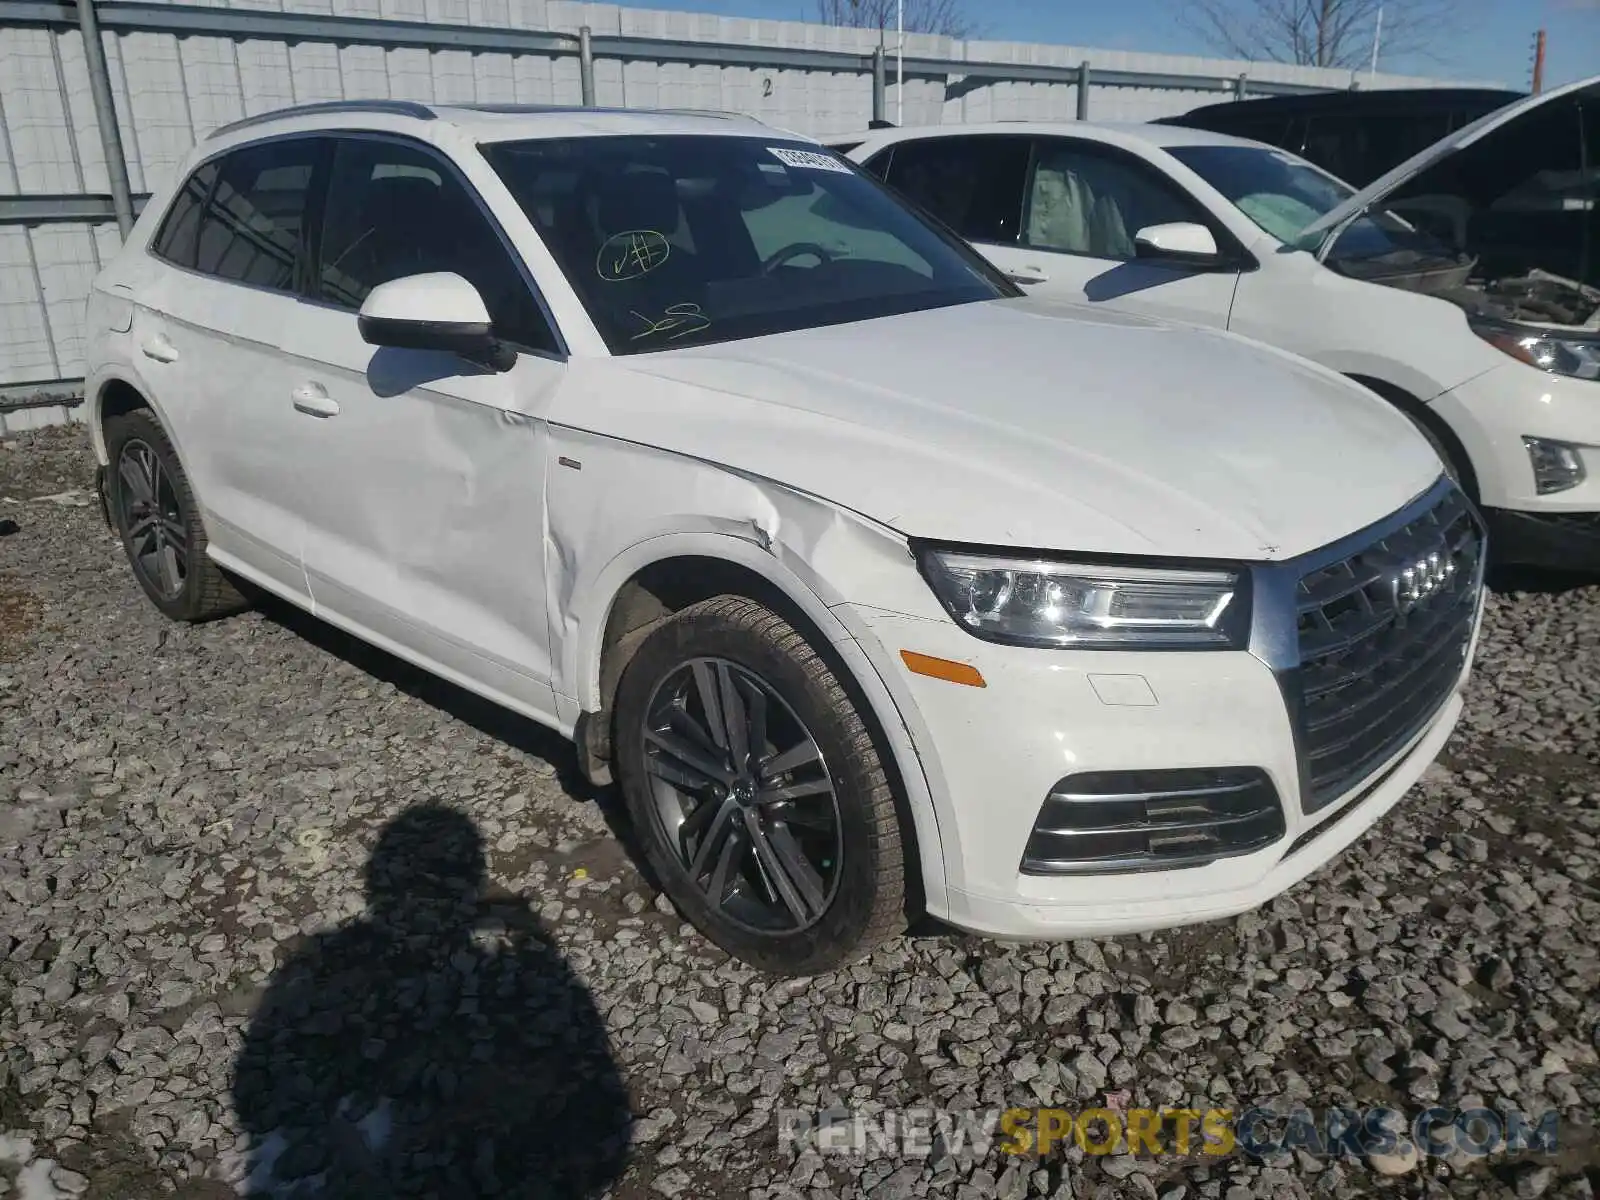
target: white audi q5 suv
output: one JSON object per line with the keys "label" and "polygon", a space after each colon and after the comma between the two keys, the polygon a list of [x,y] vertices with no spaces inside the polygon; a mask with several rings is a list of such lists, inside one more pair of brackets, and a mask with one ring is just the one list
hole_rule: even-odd
{"label": "white audi q5 suv", "polygon": [[809,140],[731,115],[587,110],[497,110],[368,101],[309,106],[240,122],[201,144],[96,282],[89,308],[89,407],[107,509],[144,591],[171,618],[204,619],[240,605],[242,580],[572,738],[591,778],[619,782],[653,874],[682,912],[729,952],[772,972],[815,973],[865,953],[918,912],[992,935],[1061,937],[1144,930],[1241,912],[1281,891],[1346,846],[1403,796],[1455,724],[1479,618],[1484,538],[1476,515],[1404,416],[1332,372],[1230,334],[1031,300],[960,241],[904,206],[870,176]]}

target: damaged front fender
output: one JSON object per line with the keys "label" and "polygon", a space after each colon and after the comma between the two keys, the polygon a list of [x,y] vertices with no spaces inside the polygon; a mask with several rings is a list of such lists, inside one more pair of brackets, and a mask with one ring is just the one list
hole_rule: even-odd
{"label": "damaged front fender", "polygon": [[556,426],[547,496],[546,565],[558,716],[569,730],[609,707],[601,679],[610,617],[619,596],[643,571],[674,559],[710,559],[752,572],[780,591],[828,641],[866,699],[894,757],[916,835],[928,912],[944,912],[944,851],[936,760],[920,752],[903,714],[885,649],[850,613],[851,602],[947,620],[918,574],[904,537],[865,518],[790,488],[705,462]]}

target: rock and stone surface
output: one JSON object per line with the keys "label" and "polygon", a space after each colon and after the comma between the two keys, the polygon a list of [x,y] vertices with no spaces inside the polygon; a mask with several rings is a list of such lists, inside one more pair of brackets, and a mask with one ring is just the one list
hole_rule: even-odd
{"label": "rock and stone surface", "polygon": [[[1592,1196],[1600,1183],[1600,1066],[1600,587],[1538,586],[1492,594],[1466,714],[1440,765],[1352,849],[1258,912],[1170,933],[1012,947],[932,930],[890,943],[869,961],[828,977],[777,983],[728,961],[696,936],[635,871],[612,797],[578,784],[573,755],[561,741],[277,605],[199,627],[168,623],[145,601],[94,508],[59,501],[88,493],[91,464],[80,428],[0,440],[0,517],[17,521],[0,555],[0,1196],[130,1197],[325,1194],[575,1195],[607,1189],[618,1197],[1109,1197]],[[778,1136],[781,1109],[992,1109],[1021,1104],[1219,1107],[1267,1104],[1511,1107],[1561,1115],[1557,1155],[1325,1161],[1296,1150],[1262,1160],[1065,1155],[1016,1159],[939,1139],[922,1157],[801,1153]]]}

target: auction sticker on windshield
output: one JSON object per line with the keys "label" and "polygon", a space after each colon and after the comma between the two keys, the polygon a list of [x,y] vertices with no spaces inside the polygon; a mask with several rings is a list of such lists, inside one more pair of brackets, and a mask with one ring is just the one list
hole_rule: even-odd
{"label": "auction sticker on windshield", "polygon": [[829,154],[779,147],[767,147],[769,152],[789,167],[823,170],[849,174],[852,170],[839,159]]}

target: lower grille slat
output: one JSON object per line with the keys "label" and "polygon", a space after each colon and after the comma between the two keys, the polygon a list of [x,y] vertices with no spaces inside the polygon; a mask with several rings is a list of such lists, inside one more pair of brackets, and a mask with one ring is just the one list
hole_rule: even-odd
{"label": "lower grille slat", "polygon": [[1217,859],[1252,853],[1283,837],[1286,827],[1284,811],[1270,780],[1262,768],[1221,768],[1082,773],[1060,781],[1045,798],[1029,837],[1020,868],[1023,873],[1036,875],[1166,870],[1207,865]]}
{"label": "lower grille slat", "polygon": [[1354,788],[1412,741],[1447,701],[1465,663],[1481,587],[1484,547],[1483,528],[1463,495],[1452,489],[1427,511],[1343,559],[1308,571],[1298,582],[1300,667],[1291,681],[1304,773],[1302,807],[1314,813]]}

